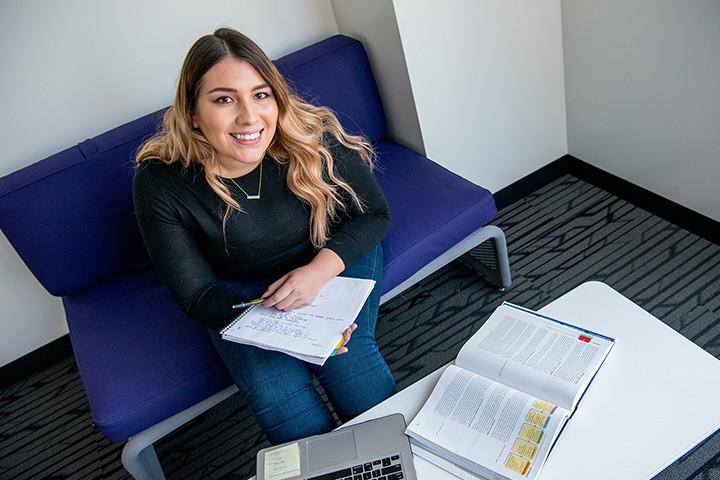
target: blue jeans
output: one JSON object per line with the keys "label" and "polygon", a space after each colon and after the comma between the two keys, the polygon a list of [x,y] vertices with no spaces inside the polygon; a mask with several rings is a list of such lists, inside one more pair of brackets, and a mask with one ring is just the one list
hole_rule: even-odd
{"label": "blue jeans", "polygon": [[[390,371],[376,344],[375,331],[380,298],[383,269],[382,251],[379,245],[343,272],[340,276],[375,279],[376,285],[356,319],[357,327],[348,345],[348,353],[328,358],[324,366],[313,365],[284,354],[223,340],[217,332],[209,331],[214,344],[239,389],[271,443],[276,444],[330,431],[337,425],[322,399],[313,386],[313,374],[318,378],[341,421],[345,421],[363,412],[397,392],[397,387]],[[264,292],[267,284],[260,282],[241,283],[246,298],[255,298]]]}

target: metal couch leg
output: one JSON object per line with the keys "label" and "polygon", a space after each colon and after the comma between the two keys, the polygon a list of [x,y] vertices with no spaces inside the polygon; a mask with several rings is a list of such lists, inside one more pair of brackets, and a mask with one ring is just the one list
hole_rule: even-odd
{"label": "metal couch leg", "polygon": [[492,240],[494,244],[497,266],[500,279],[500,290],[504,291],[510,288],[511,284],[511,276],[506,240],[504,233],[500,228],[492,226],[493,230]]}
{"label": "metal couch leg", "polygon": [[157,441],[222,401],[237,392],[237,388],[234,384],[202,401],[164,420],[129,438],[122,452],[122,464],[135,480],[165,480],[164,475],[153,446]]}
{"label": "metal couch leg", "polygon": [[153,445],[152,444],[144,446],[140,445],[133,441],[133,437],[131,437],[126,444],[122,452],[122,462],[124,467],[133,478],[137,480],[164,480],[165,478]]}
{"label": "metal couch leg", "polygon": [[[511,275],[506,240],[504,233],[500,228],[492,225],[488,225],[480,229],[483,235],[478,235],[476,246],[468,251],[462,258],[463,261],[485,277],[502,291],[507,290],[511,285]],[[492,246],[486,243],[488,240],[492,240]]]}
{"label": "metal couch leg", "polygon": [[[511,286],[511,275],[504,232],[498,226],[486,225],[473,232],[444,253],[433,260],[399,285],[382,295],[380,305],[384,303],[455,259],[459,257],[469,265],[488,279],[494,285],[503,291]],[[484,252],[476,253],[490,246],[484,243],[489,239],[493,239],[493,252],[486,256]],[[493,264],[492,268],[474,256],[490,257],[488,263]]]}

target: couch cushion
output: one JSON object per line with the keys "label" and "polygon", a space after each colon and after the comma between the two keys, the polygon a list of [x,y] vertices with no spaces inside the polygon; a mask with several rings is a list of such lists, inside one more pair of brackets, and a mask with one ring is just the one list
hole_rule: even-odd
{"label": "couch cushion", "polygon": [[496,206],[492,194],[487,190],[451,172],[423,156],[390,141],[384,140],[377,144],[378,165],[375,171],[376,177],[389,203],[391,214],[390,230],[383,243],[385,263],[385,275],[382,292],[387,292],[404,281],[421,268],[476,230],[485,225],[496,216]]}
{"label": "couch cushion", "polygon": [[76,361],[87,395],[96,425],[112,441],[122,440],[216,393],[233,383],[216,352],[205,328],[192,321],[179,310],[168,291],[154,271],[150,268],[118,273],[109,279],[79,293],[66,296],[64,302]]}
{"label": "couch cushion", "polygon": [[372,143],[379,141],[385,132],[385,118],[375,81],[364,49],[361,43],[347,36],[337,35],[278,59],[275,63],[290,85],[301,97],[313,104],[330,107],[337,115],[344,128],[352,133],[365,135]]}
{"label": "couch cushion", "polygon": [[72,147],[0,179],[0,226],[21,257],[45,288],[53,295],[62,296],[86,287],[128,266],[147,264],[147,257],[133,213],[131,186],[135,152],[143,140],[154,132],[162,112],[155,112]]}

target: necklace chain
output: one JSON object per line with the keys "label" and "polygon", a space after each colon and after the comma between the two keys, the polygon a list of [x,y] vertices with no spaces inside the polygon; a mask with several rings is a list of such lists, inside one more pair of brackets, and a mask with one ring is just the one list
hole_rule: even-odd
{"label": "necklace chain", "polygon": [[259,179],[257,193],[256,195],[252,195],[248,194],[245,190],[236,183],[234,179],[230,178],[230,181],[245,195],[247,200],[257,200],[261,198],[262,179],[263,165],[264,161],[261,161],[260,166]]}

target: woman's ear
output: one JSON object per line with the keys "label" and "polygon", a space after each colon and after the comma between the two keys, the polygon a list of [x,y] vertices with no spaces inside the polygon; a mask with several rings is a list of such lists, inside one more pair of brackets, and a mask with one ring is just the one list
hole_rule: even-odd
{"label": "woman's ear", "polygon": [[198,125],[196,118],[196,117],[193,113],[192,118],[192,125],[193,129],[197,129],[199,128]]}

